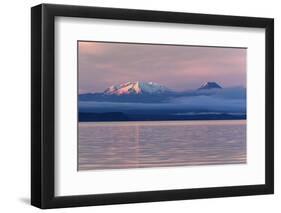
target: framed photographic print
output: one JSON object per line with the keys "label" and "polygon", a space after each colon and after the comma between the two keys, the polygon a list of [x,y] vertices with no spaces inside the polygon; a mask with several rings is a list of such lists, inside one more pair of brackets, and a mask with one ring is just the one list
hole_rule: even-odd
{"label": "framed photographic print", "polygon": [[43,4],[31,8],[32,92],[31,189],[31,204],[41,208],[52,208],[175,200],[249,195],[272,194],[274,190],[274,154],[273,150],[274,126],[274,20],[269,18],[246,17],[108,8]]}

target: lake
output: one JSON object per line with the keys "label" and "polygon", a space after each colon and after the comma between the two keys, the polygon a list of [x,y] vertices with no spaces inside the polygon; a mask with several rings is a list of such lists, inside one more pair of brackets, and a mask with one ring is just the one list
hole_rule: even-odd
{"label": "lake", "polygon": [[154,167],[175,166],[191,166],[206,165],[229,164],[237,164],[246,163],[246,120],[213,120],[211,121],[152,121],[130,122],[80,122],[78,132],[79,136],[78,149],[78,170],[116,169]]}

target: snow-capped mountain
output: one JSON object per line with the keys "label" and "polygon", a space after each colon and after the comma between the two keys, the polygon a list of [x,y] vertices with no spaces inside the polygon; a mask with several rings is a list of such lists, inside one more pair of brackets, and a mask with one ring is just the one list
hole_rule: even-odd
{"label": "snow-capped mountain", "polygon": [[87,93],[79,95],[79,100],[84,101],[112,102],[132,102],[153,103],[157,103],[162,102],[177,94],[177,93],[164,86],[157,83],[151,82],[143,82],[137,81],[135,82],[129,82],[117,85],[111,86],[102,92],[96,93]]}
{"label": "snow-capped mountain", "polygon": [[222,87],[215,82],[207,82],[203,84],[198,88],[198,90],[202,90],[217,89],[222,89]]}
{"label": "snow-capped mountain", "polygon": [[145,82],[138,81],[134,82],[129,82],[111,86],[102,92],[79,94],[79,100],[82,101],[110,102],[121,102],[128,103],[132,102],[137,103],[162,103],[167,102],[173,100],[177,98],[207,95],[208,96],[217,94],[218,95],[222,92],[226,90],[226,88],[223,88],[215,82],[207,82],[203,84],[200,88],[194,90],[184,91],[174,91],[160,84],[152,82]]}
{"label": "snow-capped mountain", "polygon": [[172,92],[171,90],[164,86],[157,83],[151,82],[143,82],[137,81],[135,82],[129,82],[118,85],[115,85],[111,86],[104,91],[103,93],[107,95],[127,95],[134,94],[132,95],[141,94],[160,94]]}
{"label": "snow-capped mountain", "polygon": [[205,82],[200,88],[186,91],[173,91],[162,85],[151,82],[129,82],[118,85],[111,86],[102,92],[79,94],[79,122],[134,121],[155,121],[178,120],[225,120],[246,119],[246,88],[242,87],[227,87],[223,88],[215,82]]}

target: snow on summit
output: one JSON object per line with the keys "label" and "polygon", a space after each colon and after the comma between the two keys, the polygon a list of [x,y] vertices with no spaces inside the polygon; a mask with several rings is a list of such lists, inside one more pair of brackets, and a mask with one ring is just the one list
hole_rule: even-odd
{"label": "snow on summit", "polygon": [[207,82],[203,84],[198,88],[198,90],[202,90],[203,88],[203,90],[210,89],[222,89],[222,87],[215,82]]}
{"label": "snow on summit", "polygon": [[159,94],[167,92],[171,92],[171,90],[164,86],[157,83],[151,82],[143,82],[138,81],[134,82],[129,82],[118,85],[115,85],[111,86],[104,91],[105,94],[112,95],[116,95],[135,94]]}

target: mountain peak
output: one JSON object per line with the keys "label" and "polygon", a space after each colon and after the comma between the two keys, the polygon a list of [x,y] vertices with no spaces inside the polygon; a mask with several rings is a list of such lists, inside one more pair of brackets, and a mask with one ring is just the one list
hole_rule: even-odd
{"label": "mountain peak", "polygon": [[207,82],[203,84],[198,88],[198,90],[213,89],[222,89],[222,87],[218,84],[215,82]]}
{"label": "mountain peak", "polygon": [[166,92],[170,92],[170,90],[164,86],[157,83],[151,82],[145,82],[138,81],[134,82],[127,82],[119,85],[115,85],[111,86],[104,91],[105,94],[110,95],[120,95],[139,94],[160,94]]}

